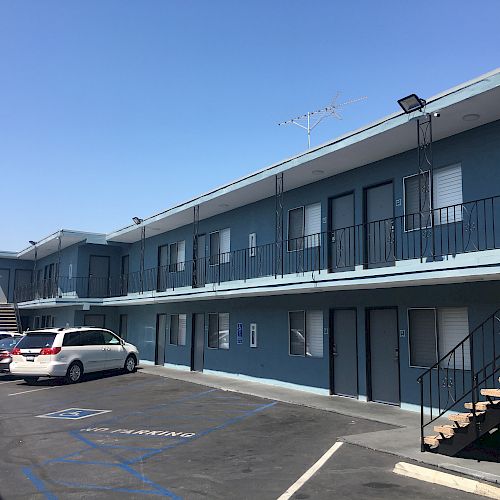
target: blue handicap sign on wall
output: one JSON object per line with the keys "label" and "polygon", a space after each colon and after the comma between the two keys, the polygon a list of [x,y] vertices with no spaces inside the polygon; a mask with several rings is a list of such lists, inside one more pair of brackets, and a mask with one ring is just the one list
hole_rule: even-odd
{"label": "blue handicap sign on wall", "polygon": [[237,323],[237,344],[242,344],[243,342],[243,324],[241,323]]}
{"label": "blue handicap sign on wall", "polygon": [[45,418],[69,419],[73,420],[86,418],[106,413],[111,412],[111,410],[99,410],[91,409],[71,408],[66,409],[58,411],[38,416],[38,417]]}

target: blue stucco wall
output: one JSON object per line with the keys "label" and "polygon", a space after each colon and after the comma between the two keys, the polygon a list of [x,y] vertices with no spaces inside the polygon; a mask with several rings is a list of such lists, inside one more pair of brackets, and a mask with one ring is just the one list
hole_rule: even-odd
{"label": "blue stucco wall", "polygon": [[33,270],[33,262],[29,261],[17,259],[4,258],[0,258],[0,269],[8,269],[9,279],[9,285],[8,289],[7,298],[8,302],[14,302],[15,273],[16,269]]}
{"label": "blue stucco wall", "polygon": [[[417,307],[468,307],[470,330],[474,328],[499,307],[500,284],[496,282],[477,283],[331,292],[239,299],[230,299],[171,304],[125,307],[119,308],[119,314],[128,314],[128,339],[139,347],[142,359],[153,361],[155,349],[153,342],[144,342],[144,327],[152,328],[153,334],[156,330],[156,313],[187,314],[187,331],[186,346],[172,346],[167,343],[165,351],[165,362],[189,366],[191,361],[192,313],[230,312],[230,350],[208,349],[205,331],[204,368],[235,374],[240,374],[325,389],[329,388],[328,334],[323,336],[323,358],[306,358],[288,355],[288,311],[303,309],[310,310],[322,310],[324,314],[324,327],[328,328],[330,310],[336,308],[356,308],[358,333],[358,383],[360,396],[367,396],[366,339],[366,328],[365,315],[367,309],[379,307],[398,307],[398,329],[406,331],[405,337],[399,337],[401,394],[402,403],[419,404],[417,379],[423,369],[409,367],[407,309]],[[249,323],[258,323],[258,348],[249,348]],[[243,323],[243,345],[238,345],[236,339],[236,326],[238,322]]]}
{"label": "blue stucco wall", "polygon": [[[284,237],[287,238],[287,211],[295,207],[320,202],[322,206],[322,231],[327,231],[328,199],[352,191],[355,197],[355,224],[363,224],[363,193],[365,188],[389,181],[393,181],[394,191],[394,216],[399,217],[404,215],[403,190],[403,177],[417,173],[417,150],[411,150],[320,181],[316,181],[296,189],[284,192]],[[434,169],[457,163],[462,164],[463,196],[464,202],[500,195],[500,120],[458,135],[435,142],[433,146],[434,162]],[[199,221],[199,234],[206,234],[208,247],[208,233],[229,227],[231,231],[231,250],[244,249],[248,247],[248,234],[253,232],[257,233],[257,245],[272,243],[275,237],[275,201],[273,197]],[[151,236],[147,233],[145,253],[145,269],[157,267],[158,246],[182,240],[186,240],[186,260],[192,260],[192,224],[161,234]],[[130,255],[130,272],[138,271],[140,267],[140,242],[134,242],[127,251]],[[286,190],[286,171],[284,181]],[[203,217],[202,208],[199,216]]]}

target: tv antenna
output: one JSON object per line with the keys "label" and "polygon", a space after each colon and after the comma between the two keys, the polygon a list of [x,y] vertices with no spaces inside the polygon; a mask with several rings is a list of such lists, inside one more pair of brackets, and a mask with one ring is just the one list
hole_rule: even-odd
{"label": "tv antenna", "polygon": [[341,92],[337,92],[330,105],[324,108],[314,111],[308,112],[305,114],[277,124],[280,126],[293,124],[307,131],[308,148],[312,147],[310,138],[312,130],[318,126],[325,118],[332,116],[338,119],[342,119],[342,116],[338,113],[339,108],[367,99],[367,96],[349,100],[342,103],[338,104],[336,102]]}

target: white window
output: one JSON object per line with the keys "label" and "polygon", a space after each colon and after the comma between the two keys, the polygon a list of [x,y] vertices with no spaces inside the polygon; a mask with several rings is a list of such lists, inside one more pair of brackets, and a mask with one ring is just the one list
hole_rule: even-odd
{"label": "white window", "polygon": [[170,344],[174,345],[183,346],[186,344],[186,314],[174,314],[170,316]]}
{"label": "white window", "polygon": [[323,311],[291,311],[289,314],[289,354],[297,356],[319,357],[323,357]]}
{"label": "white window", "polygon": [[[439,353],[440,357],[444,356],[459,344],[469,334],[468,313],[467,308],[444,308],[438,310],[438,325],[439,347]],[[462,363],[465,370],[470,370],[470,363],[469,342],[464,342],[463,357],[462,359],[462,349],[458,350],[454,360],[456,368],[462,368]]]}
{"label": "white window", "polygon": [[[430,186],[430,175],[428,171],[423,173],[403,178],[404,191],[405,230],[409,231],[429,227],[433,224],[438,225],[462,221],[462,205],[463,201],[462,180],[462,171],[460,163],[434,170],[432,180],[432,186]],[[432,210],[433,218],[429,217]],[[430,195],[432,191],[432,200]]]}
{"label": "white window", "polygon": [[249,252],[249,257],[255,257],[256,255],[256,249],[257,245],[256,238],[256,233],[250,233],[249,236],[249,242],[248,246]]}
{"label": "white window", "polygon": [[288,251],[302,250],[304,247],[309,248],[319,246],[321,229],[321,203],[316,203],[302,207],[298,207],[288,211]]}
{"label": "white window", "polygon": [[323,311],[306,311],[306,355],[313,357],[323,357]]}
{"label": "white window", "polygon": [[[430,308],[426,309],[409,309],[408,314],[408,320],[410,355],[410,366],[419,367],[428,367],[432,366],[440,359],[452,350],[469,335],[468,313],[467,308],[443,308],[435,309]],[[469,342],[465,342],[462,349],[456,351],[455,355],[444,360],[443,367],[470,370]]]}
{"label": "white window", "polygon": [[308,248],[315,247],[319,246],[319,241],[321,230],[321,203],[316,203],[305,207],[304,235],[305,237],[305,247]]}
{"label": "white window", "polygon": [[169,249],[169,271],[172,272],[184,271],[185,267],[185,240],[170,244]]}
{"label": "white window", "polygon": [[210,265],[214,265],[226,263],[230,262],[230,227],[222,230],[214,232],[210,234]]}
{"label": "white window", "polygon": [[250,346],[251,348],[255,348],[258,346],[257,339],[257,324],[255,323],[251,323],[250,326]]}
{"label": "white window", "polygon": [[218,349],[229,349],[229,337],[230,333],[229,320],[229,313],[209,313],[208,330],[208,347]]}
{"label": "white window", "polygon": [[434,207],[434,224],[445,224],[454,222],[458,222],[462,220],[462,205],[463,201],[462,180],[462,171],[460,163],[443,168],[437,169],[433,173],[434,191],[433,203]]}

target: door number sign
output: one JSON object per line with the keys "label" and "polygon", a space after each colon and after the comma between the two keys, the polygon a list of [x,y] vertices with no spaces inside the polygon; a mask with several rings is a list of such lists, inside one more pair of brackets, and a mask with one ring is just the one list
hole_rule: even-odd
{"label": "door number sign", "polygon": [[99,410],[91,409],[71,408],[66,409],[42,415],[38,415],[38,417],[43,418],[49,418],[64,419],[75,420],[82,419],[107,413],[111,412],[111,410]]}

